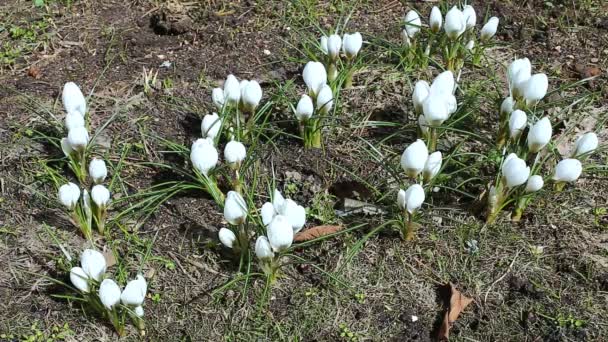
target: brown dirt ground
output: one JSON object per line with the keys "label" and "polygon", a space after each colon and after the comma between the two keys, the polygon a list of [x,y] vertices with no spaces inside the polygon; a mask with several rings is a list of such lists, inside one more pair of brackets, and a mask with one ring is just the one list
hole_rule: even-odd
{"label": "brown dirt ground", "polygon": [[[341,341],[342,324],[360,340],[431,341],[442,311],[439,288],[450,280],[475,301],[451,330],[456,340],[504,341],[545,340],[603,340],[608,334],[608,260],[607,214],[592,215],[590,208],[607,208],[605,174],[589,174],[571,191],[542,198],[518,225],[503,221],[495,227],[487,227],[467,210],[472,200],[442,193],[433,196],[434,214],[427,217],[416,243],[407,246],[388,228],[366,240],[360,253],[350,254],[369,229],[384,221],[382,217],[357,217],[348,222],[350,227],[365,222],[368,227],[294,252],[309,263],[286,267],[285,275],[264,299],[264,280],[256,278],[243,290],[243,282],[223,290],[222,286],[238,275],[215,241],[223,216],[208,197],[188,192],[168,200],[140,227],[137,236],[116,231],[111,244],[134,275],[147,242],[155,241],[144,270],[150,278],[150,293],[161,296],[146,303],[147,337],[155,341],[282,340]],[[290,90],[291,99],[301,90],[301,56],[291,45],[304,28],[313,30],[296,11],[295,2],[251,1],[222,2],[98,1],[51,2],[45,9],[34,8],[30,1],[6,0],[0,5],[1,27],[44,19],[50,23],[41,45],[2,68],[0,95],[1,178],[0,228],[0,335],[31,336],[33,323],[48,337],[53,327],[67,324],[73,332],[67,340],[116,340],[112,328],[84,315],[77,304],[53,297],[66,291],[41,275],[68,281],[57,267],[62,254],[43,226],[45,222],[69,251],[77,254],[86,244],[61,216],[61,209],[39,193],[55,198],[53,186],[45,182],[41,160],[60,157],[60,151],[31,137],[34,129],[58,136],[59,132],[38,115],[45,109],[61,117],[60,91],[63,84],[71,79],[93,95],[91,105],[92,127],[98,127],[118,113],[103,134],[112,144],[110,160],[117,161],[127,142],[133,147],[121,174],[128,194],[177,175],[136,165],[143,160],[168,161],[150,136],[157,135],[188,146],[200,134],[199,117],[212,110],[209,90],[232,72],[239,77],[259,79],[268,95],[280,84],[294,78],[299,91]],[[500,16],[499,46],[489,53],[504,63],[515,56],[530,56],[535,67],[551,75],[552,87],[582,79],[596,68],[605,76],[608,65],[608,9],[602,1],[477,1],[477,12]],[[291,137],[282,137],[258,151],[267,173],[274,165],[282,189],[295,185],[294,199],[310,205],[315,194],[327,192],[338,201],[356,191],[362,199],[374,201],[372,193],[353,174],[383,189],[395,188],[385,171],[371,161],[357,135],[375,142],[396,133],[383,147],[399,153],[414,136],[412,130],[334,128],[328,138],[326,151],[306,151]],[[369,116],[373,119],[407,123],[410,85],[418,75],[387,73],[369,67],[356,76],[361,85],[344,92],[345,123]],[[362,1],[348,24],[349,29],[397,41],[397,21],[411,6],[429,14],[431,3],[399,1]],[[142,68],[158,70],[158,79],[172,81],[171,90],[156,89],[153,96],[144,96],[141,84]],[[600,95],[588,111],[605,114],[608,86],[603,75],[586,88]],[[334,25],[340,2],[315,4],[321,27]],[[464,249],[465,240],[480,240],[480,252],[472,257]],[[287,103],[276,104],[276,121],[289,119]],[[492,110],[488,107],[481,131],[490,134]],[[530,254],[530,246],[546,246],[543,256]],[[294,123],[276,123],[281,128],[296,133]],[[463,77],[483,77],[482,71],[466,71]],[[171,68],[159,68],[163,60],[172,62]],[[605,165],[606,153],[594,158]],[[129,331],[128,339],[137,340],[136,331]],[[5,30],[0,30],[0,39],[10,39]],[[22,100],[25,94],[38,102]],[[124,224],[130,232],[134,222]]]}

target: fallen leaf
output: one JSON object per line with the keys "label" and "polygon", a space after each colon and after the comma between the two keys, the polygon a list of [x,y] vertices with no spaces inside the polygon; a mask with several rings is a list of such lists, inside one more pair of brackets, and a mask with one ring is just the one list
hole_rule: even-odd
{"label": "fallen leaf", "polygon": [[107,250],[102,253],[106,261],[106,267],[109,268],[116,264],[116,259],[112,251],[111,250]]}
{"label": "fallen leaf", "polygon": [[444,318],[441,325],[439,329],[439,334],[438,338],[440,341],[444,341],[448,340],[449,336],[449,331],[453,324],[457,319],[462,311],[474,300],[465,296],[460,292],[456,289],[454,285],[450,283],[451,284],[445,285],[450,287],[450,297],[449,306],[446,311]]}
{"label": "fallen leaf", "polygon": [[35,66],[31,66],[28,70],[28,76],[32,77],[36,79],[39,79],[41,76],[41,72],[40,68],[39,68]]}
{"label": "fallen leaf", "polygon": [[321,226],[317,226],[298,233],[295,236],[293,241],[298,242],[308,241],[316,238],[335,233],[343,229],[343,226],[339,225],[323,225]]}

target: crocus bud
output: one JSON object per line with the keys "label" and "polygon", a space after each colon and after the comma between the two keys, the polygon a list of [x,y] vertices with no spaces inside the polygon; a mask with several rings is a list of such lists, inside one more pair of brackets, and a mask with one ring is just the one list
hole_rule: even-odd
{"label": "crocus bud", "polygon": [[214,88],[212,91],[212,100],[217,109],[220,110],[222,109],[225,103],[225,97],[224,92],[222,88]]}
{"label": "crocus bud", "polygon": [[262,97],[262,90],[258,82],[254,80],[248,82],[246,86],[242,89],[241,96],[241,100],[246,111],[252,112],[256,109],[260,102]]}
{"label": "crocus bud", "polygon": [[530,193],[538,191],[543,187],[544,183],[543,178],[539,175],[532,175],[534,176],[530,176],[527,182],[525,190],[526,193]]}
{"label": "crocus bud", "polygon": [[312,117],[314,110],[314,105],[312,99],[307,95],[302,95],[297,105],[295,113],[296,117],[299,121],[304,121],[309,119]]}
{"label": "crocus bud", "polygon": [[424,202],[425,198],[425,194],[423,189],[421,185],[417,184],[413,184],[406,190],[404,195],[406,204],[406,208],[409,213],[413,214],[421,207]]}
{"label": "crocus bud", "polygon": [[438,33],[441,28],[443,20],[442,14],[440,10],[437,6],[434,6],[431,11],[429,24],[431,29],[433,33]]}
{"label": "crocus bud", "polygon": [[206,138],[208,139],[199,139],[193,143],[191,151],[190,158],[194,168],[198,171],[204,175],[208,175],[209,171],[217,165],[219,156],[217,150],[213,144],[212,139]]}
{"label": "crocus bud", "polygon": [[420,131],[422,134],[422,135],[426,137],[428,133],[429,129],[428,124],[425,119],[424,115],[419,115],[418,120],[418,124]]}
{"label": "crocus bud", "polygon": [[274,189],[273,193],[272,202],[274,208],[277,213],[281,210],[285,202],[285,199],[281,193],[278,189]]}
{"label": "crocus bud", "polygon": [[326,55],[328,54],[328,37],[324,35],[320,38],[320,47],[323,53]]}
{"label": "crocus bud", "polygon": [[234,75],[230,74],[225,81],[223,90],[225,99],[228,105],[235,106],[239,104],[241,91],[240,90],[240,83]]}
{"label": "crocus bud", "polygon": [[109,204],[110,198],[110,194],[109,190],[103,185],[99,184],[93,187],[91,191],[91,197],[93,201],[98,207],[105,208]]}
{"label": "crocus bud", "polygon": [[450,114],[449,111],[448,104],[445,97],[440,94],[438,94],[431,92],[424,102],[423,105],[423,111],[425,118],[427,122],[430,126],[440,126],[444,121],[448,119]]}
{"label": "crocus bud", "polygon": [[507,118],[514,110],[515,102],[513,98],[514,97],[509,96],[502,101],[500,112],[501,110],[501,117]]}
{"label": "crocus bud", "polygon": [[516,110],[511,113],[509,121],[509,127],[510,137],[513,139],[517,139],[521,134],[525,128],[527,124],[527,117],[526,113],[520,110]]}
{"label": "crocus bud", "polygon": [[99,298],[102,303],[108,310],[112,310],[112,308],[120,302],[121,290],[117,283],[110,279],[106,279],[101,282],[99,289]]}
{"label": "crocus bud", "polygon": [[267,228],[267,234],[269,242],[272,248],[275,252],[279,252],[284,250],[290,247],[293,241],[294,234],[293,229],[288,219],[284,216],[280,215],[276,215],[270,223]]}
{"label": "crocus bud", "polygon": [[562,159],[557,165],[555,169],[555,173],[553,179],[558,182],[573,182],[577,180],[580,176],[582,172],[582,165],[580,161],[576,159]]}
{"label": "crocus bud", "polygon": [[307,86],[309,93],[315,98],[322,88],[327,82],[327,73],[323,64],[319,62],[310,61],[305,65],[303,72],[303,77],[304,81]]}
{"label": "crocus bud", "polygon": [[476,24],[477,16],[476,18],[476,13],[473,7],[469,5],[467,5],[463,7],[462,13],[466,21],[466,28],[469,29],[473,28]]}
{"label": "crocus bud", "polygon": [[87,275],[81,267],[73,267],[70,271],[70,280],[73,285],[79,290],[84,293],[88,293],[89,291],[88,277]]}
{"label": "crocus bud", "polygon": [[62,96],[62,100],[66,113],[78,112],[83,118],[85,116],[87,108],[86,107],[86,100],[83,94],[78,86],[73,82],[66,82],[63,88]]}
{"label": "crocus bud", "polygon": [[426,145],[423,140],[418,139],[413,143],[408,146],[404,151],[401,157],[401,165],[405,172],[407,176],[412,178],[416,178],[419,173],[423,170],[425,165],[428,158],[428,150]]}
{"label": "crocus bud", "polygon": [[544,117],[533,125],[530,130],[527,137],[528,144],[528,148],[531,153],[537,153],[546,146],[549,142],[551,138],[552,134],[552,127],[548,117]]}
{"label": "crocus bud", "polygon": [[280,214],[286,217],[291,225],[294,232],[294,234],[298,232],[302,229],[305,224],[306,220],[306,213],[305,208],[299,205],[294,201],[290,199],[286,199],[282,207]]}
{"label": "crocus bud", "polygon": [[243,91],[249,83],[251,81],[244,79],[239,82],[239,88],[241,93],[240,100],[240,101],[244,100],[242,98]]}
{"label": "crocus bud", "polygon": [[547,92],[548,88],[548,80],[547,76],[543,73],[539,73],[531,76],[527,81],[523,90],[523,96],[528,104],[535,104],[539,101],[543,99]]}
{"label": "crocus bud", "polygon": [[491,17],[481,29],[480,38],[483,41],[487,41],[493,37],[496,34],[499,22],[499,19],[496,17]]}
{"label": "crocus bud", "polygon": [[62,185],[59,189],[58,196],[60,202],[70,211],[74,209],[77,204],[80,197],[80,188],[74,183],[70,182],[70,183]]}
{"label": "crocus bud", "polygon": [[129,281],[126,286],[122,292],[120,297],[121,301],[124,305],[136,306],[141,306],[144,302],[147,290],[147,284],[142,275],[138,275],[135,280]]}
{"label": "crocus bud", "polygon": [[455,92],[456,84],[452,71],[447,70],[441,73],[434,79],[430,87],[430,92],[433,93],[445,95],[451,95]]}
{"label": "crocus bud", "polygon": [[60,142],[62,151],[66,157],[69,157],[74,151],[71,146],[67,138],[68,137],[63,137]]}
{"label": "crocus bud", "polygon": [[267,237],[265,236],[259,236],[256,241],[255,247],[255,251],[256,255],[260,260],[264,260],[273,258],[274,257],[274,253],[270,244]]}
{"label": "crocus bud", "polygon": [[320,114],[324,115],[328,114],[331,109],[333,105],[333,93],[331,89],[328,85],[324,85],[321,89],[318,94],[316,103],[317,109]]}
{"label": "crocus bud", "polygon": [[422,172],[424,181],[427,182],[436,176],[439,172],[441,168],[442,164],[442,155],[440,151],[437,151],[430,154],[425,164]]}
{"label": "crocus bud", "polygon": [[327,46],[327,48],[328,54],[331,60],[335,60],[339,58],[340,48],[341,50],[342,44],[342,40],[340,36],[336,34],[333,34],[328,37]]}
{"label": "crocus bud", "polygon": [[407,32],[404,28],[401,33],[402,41],[403,41],[403,45],[408,48],[411,46],[411,42]]}
{"label": "crocus bud", "polygon": [[89,166],[89,174],[95,184],[97,184],[102,183],[105,179],[107,175],[107,168],[105,163],[102,159],[94,158],[90,161]]}
{"label": "crocus bud", "polygon": [[576,157],[593,152],[597,148],[599,144],[598,138],[596,134],[592,132],[589,132],[579,137],[575,145],[574,151],[572,155],[574,157]]}
{"label": "crocus bud", "polygon": [[397,202],[400,209],[405,210],[407,207],[406,199],[405,194],[405,190],[401,189],[398,192],[397,198]]}
{"label": "crocus bud", "polygon": [[84,127],[85,125],[84,116],[83,116],[78,112],[69,112],[66,114],[65,121],[65,125],[68,131],[68,132],[72,129],[78,127]]}
{"label": "crocus bud", "polygon": [[233,191],[229,191],[226,197],[224,208],[224,217],[227,222],[233,225],[238,225],[244,223],[247,217],[247,205],[240,193]]}
{"label": "crocus bud", "polygon": [[530,168],[526,165],[525,161],[519,158],[515,154],[511,154],[506,158],[502,168],[502,173],[505,180],[505,184],[507,188],[512,188],[524,184],[527,180],[530,174]]}
{"label": "crocus bud", "polygon": [[465,47],[466,50],[471,51],[474,49],[475,44],[474,40],[469,40]]}
{"label": "crocus bud", "polygon": [[137,317],[142,318],[144,315],[144,310],[142,306],[141,305],[136,307],[135,306],[134,312]]}
{"label": "crocus bud", "polygon": [[201,124],[201,130],[203,138],[209,138],[214,139],[219,134],[222,124],[221,120],[216,112],[211,114],[208,114],[203,117]]}
{"label": "crocus bud", "polygon": [[228,248],[232,249],[237,238],[233,231],[229,229],[225,228],[221,228],[219,231],[218,236],[221,243]]}
{"label": "crocus bud", "polygon": [[420,28],[422,24],[421,19],[419,15],[416,11],[412,10],[410,10],[406,15],[404,19],[405,27],[407,34],[410,38],[414,38],[416,34],[420,31]]}
{"label": "crocus bud", "polygon": [[412,98],[415,112],[418,114],[421,114],[424,101],[427,97],[430,91],[429,83],[423,80],[420,80],[415,83],[413,94],[412,92]]}
{"label": "crocus bud", "polygon": [[461,11],[455,6],[450,9],[446,15],[444,29],[447,35],[451,40],[455,40],[461,35],[465,32],[467,23],[466,19]]}
{"label": "crocus bud", "polygon": [[507,76],[508,76],[509,86],[513,96],[517,99],[522,98],[525,86],[528,80],[531,76],[531,64],[528,58],[514,60],[509,66]]}
{"label": "crocus bud", "polygon": [[68,134],[67,140],[73,150],[80,151],[84,151],[89,141],[89,135],[85,127],[76,127],[70,130]]}
{"label": "crocus bud", "polygon": [[362,35],[358,32],[351,34],[344,34],[343,41],[343,51],[347,59],[352,59],[356,57],[362,46]]}
{"label": "crocus bud", "polygon": [[244,145],[240,142],[232,140],[226,144],[224,151],[224,157],[227,163],[233,166],[239,166],[246,157],[246,149]]}
{"label": "crocus bud", "polygon": [[276,213],[275,209],[272,203],[268,202],[265,202],[261,208],[260,213],[262,220],[263,224],[266,226],[271,222],[274,217]]}
{"label": "crocus bud", "polygon": [[90,278],[96,281],[100,281],[105,273],[106,269],[106,261],[102,253],[95,250],[89,249],[85,249],[81,255],[80,262],[82,268],[85,274]]}

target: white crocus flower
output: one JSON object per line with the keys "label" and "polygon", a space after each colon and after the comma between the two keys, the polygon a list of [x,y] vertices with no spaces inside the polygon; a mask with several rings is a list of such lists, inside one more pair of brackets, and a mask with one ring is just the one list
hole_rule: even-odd
{"label": "white crocus flower", "polygon": [[238,80],[234,75],[230,74],[227,78],[224,84],[223,91],[226,103],[232,106],[236,106],[239,104],[241,91],[240,84]]}
{"label": "white crocus flower", "polygon": [[596,134],[592,132],[588,132],[590,133],[586,133],[578,138],[575,145],[574,151],[572,155],[573,157],[577,157],[583,155],[588,154],[596,150],[599,144],[598,138]]}
{"label": "white crocus flower", "polygon": [[270,223],[267,228],[267,234],[269,242],[272,248],[275,252],[279,252],[285,250],[290,247],[293,241],[294,234],[293,229],[288,219],[284,216],[280,215],[276,215]]}
{"label": "white crocus flower", "polygon": [[307,86],[308,90],[312,97],[316,97],[323,87],[327,82],[327,73],[323,64],[319,62],[310,61],[305,65],[303,72],[303,77],[304,81]]}
{"label": "white crocus flower", "polygon": [[270,259],[274,257],[274,253],[267,237],[265,236],[259,236],[256,241],[255,248],[255,252],[257,257],[261,260],[265,260]]}
{"label": "white crocus flower", "polygon": [[432,10],[431,11],[429,25],[433,33],[438,33],[441,28],[443,21],[443,19],[442,14],[440,10],[437,6],[433,6]]}
{"label": "white crocus flower", "polygon": [[190,158],[194,168],[201,173],[206,176],[212,168],[213,169],[217,164],[219,158],[217,150],[213,144],[213,141],[208,138],[206,139],[199,139],[193,143],[191,151]]}
{"label": "white crocus flower", "polygon": [[260,213],[264,226],[267,226],[272,220],[276,214],[275,208],[271,202],[265,202],[262,206],[260,210]]}
{"label": "white crocus flower", "polygon": [[512,154],[506,158],[502,168],[502,173],[505,180],[505,184],[507,188],[512,188],[524,184],[528,180],[530,173],[530,168],[526,165],[525,161],[521,159],[514,154]]}
{"label": "white crocus flower", "polygon": [[224,217],[227,222],[233,225],[238,225],[244,223],[247,217],[248,212],[247,205],[244,199],[241,194],[235,191],[229,191],[226,197],[224,208]]}
{"label": "white crocus flower", "polygon": [[430,154],[426,162],[422,171],[424,180],[427,182],[435,177],[439,172],[441,168],[442,164],[442,155],[440,151],[437,151]]}
{"label": "white crocus flower", "polygon": [[407,208],[407,206],[405,194],[405,190],[401,189],[398,192],[397,199],[397,203],[400,209],[402,210],[406,210]]}
{"label": "white crocus flower", "polygon": [[73,111],[75,112],[69,112],[66,114],[65,121],[65,125],[68,131],[68,132],[72,129],[79,127],[84,127],[85,125],[85,121],[83,116],[78,112]]}
{"label": "white crocus flower", "polygon": [[94,158],[90,161],[89,166],[89,174],[95,184],[98,184],[103,182],[107,176],[107,168],[105,163],[102,159]]}
{"label": "white crocus flower", "polygon": [[59,189],[58,194],[59,201],[70,211],[74,209],[77,204],[80,197],[80,188],[74,183],[70,182],[70,183],[62,185]]}
{"label": "white crocus flower", "polygon": [[99,184],[93,187],[91,191],[91,197],[93,201],[98,207],[103,208],[107,207],[109,203],[110,199],[110,194],[109,190],[103,185]]}
{"label": "white crocus flower", "polygon": [[81,267],[73,267],[70,271],[70,280],[73,285],[79,290],[84,293],[88,293],[90,291],[89,284],[89,278],[88,276]]}
{"label": "white crocus flower", "polygon": [[68,133],[67,142],[68,142],[72,150],[80,151],[80,152],[85,150],[87,145],[89,141],[89,135],[85,127],[76,127],[72,129]]}
{"label": "white crocus flower", "polygon": [[455,40],[462,35],[465,31],[467,27],[467,22],[462,11],[461,11],[455,6],[450,9],[446,15],[444,29],[447,35],[451,40]]}
{"label": "white crocus flower", "polygon": [[423,103],[429,94],[430,90],[430,85],[425,80],[420,80],[415,83],[414,90],[412,94],[412,98],[415,112],[420,115],[422,112]]}
{"label": "white crocus flower", "polygon": [[344,34],[343,43],[343,51],[346,57],[351,60],[355,58],[359,52],[362,46],[362,35],[358,32],[351,34]]}
{"label": "white crocus flower", "polygon": [[580,161],[576,159],[562,159],[557,165],[555,169],[555,173],[553,179],[558,182],[573,182],[577,180],[580,176],[582,172],[582,165]]}
{"label": "white crocus flower", "polygon": [[272,202],[274,208],[277,213],[281,210],[285,202],[285,199],[281,193],[278,189],[274,189],[273,193]]}
{"label": "white crocus flower", "polygon": [[326,55],[328,54],[328,37],[324,35],[320,37],[320,47],[323,53]]}
{"label": "white crocus flower", "polygon": [[85,249],[81,255],[80,262],[82,268],[85,274],[90,278],[96,281],[100,281],[105,273],[106,269],[106,261],[102,253],[95,250],[89,249]]}
{"label": "white crocus flower", "polygon": [[120,297],[121,301],[124,305],[135,306],[135,307],[143,305],[147,291],[147,284],[145,280],[142,275],[138,275],[135,280],[129,281],[122,292]]}
{"label": "white crocus flower", "polygon": [[520,110],[516,110],[511,113],[509,120],[509,130],[511,139],[517,139],[521,134],[527,125],[527,117],[526,113]]}
{"label": "white crocus flower", "polygon": [[319,92],[317,96],[316,106],[318,111],[321,115],[325,115],[329,113],[333,105],[333,93],[330,86],[324,85]]}
{"label": "white crocus flower", "polygon": [[62,100],[64,108],[67,113],[77,112],[83,117],[85,116],[87,109],[86,100],[82,92],[78,86],[73,82],[66,82],[63,88],[62,96]]}
{"label": "white crocus flower", "polygon": [[531,70],[532,66],[528,58],[521,58],[513,61],[509,66],[507,75],[509,83],[510,90],[514,98],[517,99],[521,98],[523,95],[524,89],[528,81],[531,76]]}
{"label": "white crocus flower", "polygon": [[232,140],[226,144],[224,151],[224,157],[227,163],[234,167],[238,167],[242,163],[246,157],[246,149],[244,145],[240,142]]}
{"label": "white crocus flower", "polygon": [[548,80],[547,76],[543,73],[539,73],[531,76],[526,82],[523,90],[522,97],[526,100],[527,104],[532,105],[537,103],[544,98],[547,92],[548,88]]}
{"label": "white crocus flower", "polygon": [[219,231],[218,236],[221,243],[228,248],[233,248],[234,244],[237,239],[236,236],[232,230],[225,228],[221,228]]}
{"label": "white crocus flower", "polygon": [[473,28],[476,24],[477,18],[476,13],[473,7],[469,5],[467,5],[463,7],[462,13],[466,21],[466,28],[469,29]]}
{"label": "white crocus flower", "polygon": [[418,211],[424,202],[425,198],[425,194],[423,189],[421,185],[417,184],[413,184],[405,191],[404,195],[405,207],[409,214],[413,214]]}
{"label": "white crocus flower", "polygon": [[428,158],[428,150],[426,145],[423,140],[418,139],[407,147],[402,154],[400,163],[405,172],[407,176],[412,178],[416,178],[421,171],[423,170]]}
{"label": "white crocus flower", "polygon": [[99,298],[102,303],[108,310],[112,310],[114,306],[120,302],[121,290],[118,284],[114,280],[106,279],[101,282],[99,289]]}
{"label": "white crocus flower", "polygon": [[534,176],[530,176],[527,182],[525,190],[526,193],[530,193],[539,191],[543,187],[544,183],[542,176],[538,175],[532,175]]}
{"label": "white crocus flower", "polygon": [[546,146],[549,142],[551,138],[552,134],[552,127],[548,117],[544,117],[533,125],[530,130],[527,137],[528,144],[528,148],[531,153],[537,153]]}
{"label": "white crocus flower", "polygon": [[327,47],[328,55],[332,61],[338,59],[339,57],[340,50],[342,46],[342,40],[340,36],[336,34],[333,34],[328,37],[327,43]]}
{"label": "white crocus flower", "polygon": [[142,318],[144,315],[144,310],[142,306],[141,305],[134,308],[134,312],[137,317]]}
{"label": "white crocus flower", "polygon": [[201,122],[201,130],[203,138],[209,138],[214,139],[219,134],[222,124],[220,117],[217,113],[211,113],[213,114],[208,114],[204,116]]}
{"label": "white crocus flower", "polygon": [[294,234],[300,231],[304,227],[306,220],[306,213],[305,208],[299,205],[294,201],[290,199],[286,199],[281,209],[280,214],[286,217],[291,225],[294,232]]}
{"label": "white crocus flower", "polygon": [[502,101],[500,112],[501,110],[501,116],[506,118],[507,117],[514,111],[515,103],[513,97],[509,96]]}
{"label": "white crocus flower", "polygon": [[422,135],[426,137],[428,133],[429,129],[429,128],[428,124],[424,115],[419,115],[418,120],[418,124],[420,131],[422,134]]}
{"label": "white crocus flower", "polygon": [[414,38],[416,34],[420,31],[420,28],[422,24],[421,19],[419,15],[416,11],[412,10],[410,10],[406,15],[404,19],[405,27],[407,34],[410,38]]}
{"label": "white crocus flower", "polygon": [[251,112],[255,111],[260,102],[262,98],[263,94],[262,90],[258,82],[254,80],[248,82],[241,92],[241,100],[246,111]]}
{"label": "white crocus flower", "polygon": [[422,107],[426,122],[431,126],[440,126],[443,122],[449,118],[450,113],[450,109],[446,100],[446,97],[441,94],[436,94],[431,91],[431,92],[424,102]]}
{"label": "white crocus flower", "polygon": [[454,75],[451,71],[447,70],[439,74],[433,81],[430,87],[430,92],[443,95],[452,95],[456,88],[456,84],[455,80]]}
{"label": "white crocus flower", "polygon": [[305,121],[311,118],[313,114],[314,110],[314,105],[312,99],[307,95],[302,95],[297,105],[295,113],[296,117],[299,121]]}
{"label": "white crocus flower", "polygon": [[212,91],[212,100],[217,109],[220,110],[222,109],[225,103],[225,97],[224,92],[222,88],[214,88]]}
{"label": "white crocus flower", "polygon": [[498,28],[499,23],[499,19],[496,17],[491,17],[481,29],[480,38],[483,41],[487,41],[491,39],[496,33]]}

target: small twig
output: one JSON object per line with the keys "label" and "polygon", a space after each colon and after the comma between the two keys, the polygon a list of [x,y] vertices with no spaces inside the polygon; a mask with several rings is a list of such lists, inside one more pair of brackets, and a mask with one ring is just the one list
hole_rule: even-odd
{"label": "small twig", "polygon": [[492,283],[486,292],[485,296],[484,297],[484,305],[487,301],[487,298],[491,290],[496,284],[502,280],[508,275],[512,268],[518,256],[521,251],[521,249],[516,252],[516,253],[506,272],[500,277]]}

